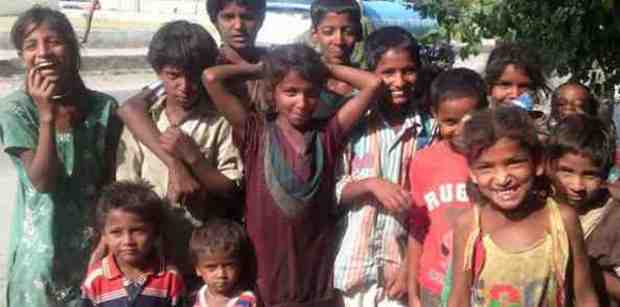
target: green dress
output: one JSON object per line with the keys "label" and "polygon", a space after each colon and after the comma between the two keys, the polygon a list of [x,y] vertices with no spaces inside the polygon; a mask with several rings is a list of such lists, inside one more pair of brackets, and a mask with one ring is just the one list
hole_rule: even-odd
{"label": "green dress", "polygon": [[111,127],[110,122],[117,105],[115,99],[105,94],[89,91],[87,98],[82,102],[87,110],[85,120],[69,131],[56,134],[56,146],[62,169],[56,179],[55,191],[46,193],[37,192],[32,185],[17,154],[24,149],[35,150],[38,142],[38,112],[33,100],[23,90],[19,90],[0,100],[0,142],[16,167],[18,180],[16,202],[11,224],[8,260],[7,293],[8,307],[73,306],[80,298],[79,286],[83,279],[92,245],[95,198],[105,179],[104,150]]}

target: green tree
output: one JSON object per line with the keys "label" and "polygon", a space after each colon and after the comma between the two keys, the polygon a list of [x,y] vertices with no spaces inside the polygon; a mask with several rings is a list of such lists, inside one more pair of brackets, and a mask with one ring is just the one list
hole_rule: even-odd
{"label": "green tree", "polygon": [[482,38],[496,38],[502,40],[515,40],[525,42],[538,49],[546,64],[545,70],[549,72],[554,71],[560,76],[570,75],[572,79],[590,84],[595,93],[602,97],[611,98],[620,83],[620,1],[616,0],[409,0],[412,6],[421,12],[424,16],[437,18],[441,29],[434,35],[444,39],[455,39],[466,44],[460,51],[461,56],[479,53]]}

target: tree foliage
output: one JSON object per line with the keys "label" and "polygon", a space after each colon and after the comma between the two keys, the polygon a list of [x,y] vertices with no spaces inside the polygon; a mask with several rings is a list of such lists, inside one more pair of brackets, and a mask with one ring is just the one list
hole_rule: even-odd
{"label": "tree foliage", "polygon": [[614,94],[614,86],[620,85],[620,1],[612,0],[539,0],[535,1],[513,0],[408,0],[411,4],[425,16],[437,18],[441,28],[435,35],[445,39],[455,39],[466,44],[460,51],[461,57],[480,52],[482,38],[496,38],[502,40],[516,40],[525,42],[539,50],[546,66],[545,70],[549,72],[554,71],[560,76],[570,75],[572,79],[587,83],[599,96],[611,98]]}

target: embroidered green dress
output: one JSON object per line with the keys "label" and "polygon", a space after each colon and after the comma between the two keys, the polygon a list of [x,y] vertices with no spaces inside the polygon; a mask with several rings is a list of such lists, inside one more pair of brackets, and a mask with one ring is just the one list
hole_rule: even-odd
{"label": "embroidered green dress", "polygon": [[94,232],[92,227],[96,194],[104,180],[104,150],[112,116],[117,104],[113,97],[89,90],[86,100],[82,101],[87,111],[84,121],[67,132],[57,133],[55,138],[58,155],[62,165],[57,177],[54,191],[47,193],[37,192],[33,187],[22,164],[17,155],[21,150],[35,150],[38,142],[38,111],[33,101],[24,91],[19,90],[0,100],[0,142],[16,167],[18,179],[16,201],[10,233],[7,282],[7,306],[47,307],[52,306],[73,306],[80,298],[79,287],[85,273]]}

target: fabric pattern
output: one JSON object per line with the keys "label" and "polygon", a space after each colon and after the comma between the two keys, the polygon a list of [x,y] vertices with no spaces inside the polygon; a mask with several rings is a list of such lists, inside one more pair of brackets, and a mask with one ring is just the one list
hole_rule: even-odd
{"label": "fabric pattern", "polygon": [[376,283],[382,286],[386,278],[394,278],[402,268],[407,237],[407,214],[396,216],[388,212],[379,205],[371,201],[360,204],[341,204],[341,192],[348,183],[373,177],[382,178],[409,190],[409,164],[416,151],[430,144],[433,122],[428,115],[411,112],[398,131],[394,131],[378,110],[373,110],[353,132],[348,146],[342,158],[341,175],[336,187],[336,196],[339,203],[339,209],[346,211],[339,223],[344,230],[334,267],[334,286],[345,292],[367,288]]}
{"label": "fabric pattern", "polygon": [[0,141],[17,170],[17,186],[16,205],[13,212],[8,257],[7,298],[9,306],[68,306],[79,303],[79,286],[85,273],[94,231],[91,226],[96,196],[105,179],[105,150],[110,120],[116,109],[116,101],[110,96],[90,90],[85,100],[80,102],[86,111],[84,120],[67,132],[57,132],[55,136],[57,153],[61,164],[54,191],[46,193],[39,192],[34,188],[18,155],[21,150],[36,150],[38,139],[39,119],[35,102],[21,89],[4,98],[0,102]]}
{"label": "fabric pattern", "polygon": [[[253,292],[249,291],[243,291],[236,296],[230,299],[230,300],[226,305],[226,307],[257,307],[257,301],[255,296]],[[193,307],[210,307],[206,299],[207,295],[208,287],[205,283],[198,292],[196,302]]]}
{"label": "fabric pattern", "polygon": [[82,307],[167,307],[182,306],[181,301],[184,290],[184,283],[179,273],[172,268],[167,266],[164,258],[153,259],[147,268],[146,272],[137,278],[131,280],[124,276],[116,263],[114,256],[110,254],[96,264],[92,266],[82,286]]}

